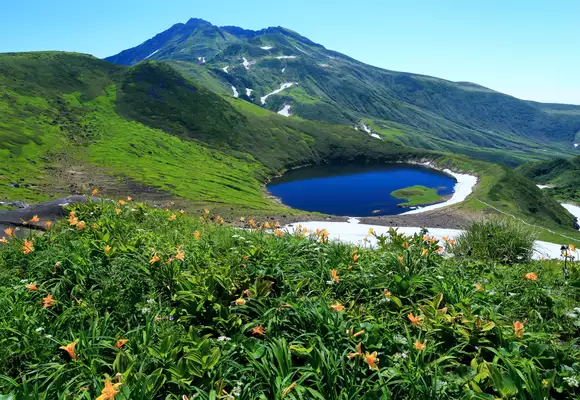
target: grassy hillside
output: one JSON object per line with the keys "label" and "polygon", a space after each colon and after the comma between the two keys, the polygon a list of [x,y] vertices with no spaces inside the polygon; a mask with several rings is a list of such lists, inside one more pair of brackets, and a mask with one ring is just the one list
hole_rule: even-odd
{"label": "grassy hillside", "polygon": [[544,190],[550,195],[558,199],[565,201],[569,201],[580,204],[580,156],[568,159],[558,159],[550,161],[526,164],[520,167],[518,171],[528,178],[539,184],[554,186]]}
{"label": "grassy hillside", "polygon": [[325,242],[325,232],[300,232],[296,235],[259,229],[241,231],[214,223],[215,215],[182,215],[178,212],[149,209],[140,204],[91,203],[71,209],[74,215],[52,227],[45,235],[19,239],[7,238],[8,244],[0,244],[0,351],[0,395],[7,398],[43,400],[62,398],[94,399],[102,393],[118,400],[242,398],[246,399],[509,399],[572,399],[580,397],[578,356],[580,275],[576,266],[570,266],[571,279],[564,282],[561,262],[527,262],[506,266],[496,262],[445,256],[454,246],[417,237],[384,236],[384,244],[375,250]]}
{"label": "grassy hillside", "polygon": [[[580,107],[523,101],[472,83],[448,81],[427,76],[386,70],[367,65],[340,53],[329,50],[294,32],[280,27],[254,31],[233,27],[219,27],[198,19],[193,19],[184,24],[178,24],[140,45],[108,58],[112,62],[125,65],[134,65],[144,60],[165,60],[182,73],[220,94],[233,94],[232,85],[248,101],[276,112],[286,105],[292,105],[292,114],[310,120],[331,122],[354,126],[366,119],[380,125],[396,125],[400,133],[398,141],[410,146],[459,153],[482,159],[513,164],[548,159],[563,154],[575,154],[573,144],[580,127]],[[296,82],[295,86],[269,98],[265,105],[259,99],[286,82]],[[250,96],[246,96],[246,89],[252,89]]]}
{"label": "grassy hillside", "polygon": [[129,68],[116,66],[89,56],[64,53],[21,53],[0,55],[0,108],[3,114],[0,132],[1,156],[10,161],[0,166],[0,197],[13,200],[38,201],[55,194],[84,193],[96,186],[112,197],[128,192],[146,199],[184,200],[186,206],[208,206],[220,208],[232,216],[247,212],[278,214],[299,213],[266,199],[264,185],[271,176],[291,167],[323,162],[387,162],[424,159],[479,175],[482,181],[472,199],[454,208],[475,215],[494,211],[478,200],[542,226],[565,231],[572,225],[572,217],[555,202],[542,194],[532,183],[515,175],[510,169],[461,157],[411,148],[392,140],[379,140],[351,127],[280,116],[243,100],[219,95],[188,80],[164,63],[146,62]]}

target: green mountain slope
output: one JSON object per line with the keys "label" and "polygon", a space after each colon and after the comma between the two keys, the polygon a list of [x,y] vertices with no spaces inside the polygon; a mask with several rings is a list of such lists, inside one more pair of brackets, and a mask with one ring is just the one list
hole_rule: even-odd
{"label": "green mountain slope", "polygon": [[[132,65],[147,59],[165,60],[182,73],[218,93],[233,95],[232,85],[242,99],[277,112],[289,105],[291,114],[312,120],[332,122],[364,128],[365,123],[373,132],[389,137],[395,132],[397,142],[415,147],[460,153],[480,158],[513,164],[529,160],[540,160],[563,154],[575,154],[573,144],[580,129],[580,106],[544,104],[520,100],[471,83],[453,82],[426,76],[385,70],[367,65],[341,54],[327,49],[286,28],[270,28],[259,31],[252,31],[234,27],[217,27],[205,21],[193,19],[184,24],[179,24],[136,47],[106,59],[117,64]],[[285,83],[295,84],[262,102],[262,98]]]}
{"label": "green mountain slope", "polygon": [[580,204],[580,156],[568,159],[559,159],[542,162],[525,164],[518,168],[518,172],[539,184],[549,185],[553,187],[545,189],[547,193],[554,197],[564,201],[571,201]]}
{"label": "green mountain slope", "polygon": [[493,211],[485,203],[541,226],[566,231],[573,225],[572,216],[527,180],[506,167],[457,156],[411,148],[388,140],[380,140],[350,126],[283,117],[243,100],[219,95],[185,78],[167,64],[151,61],[128,67],[117,66],[90,56],[68,53],[44,52],[0,55],[0,110],[3,116],[0,126],[0,157],[7,161],[0,166],[0,197],[11,200],[38,201],[57,194],[84,193],[96,185],[111,197],[130,192],[147,198],[183,201],[186,205],[207,206],[235,215],[257,213],[287,214],[298,213],[268,199],[264,185],[270,177],[294,166],[332,162],[380,162],[414,160],[429,160],[440,165],[480,175],[480,184],[469,200],[449,210],[475,216]]}

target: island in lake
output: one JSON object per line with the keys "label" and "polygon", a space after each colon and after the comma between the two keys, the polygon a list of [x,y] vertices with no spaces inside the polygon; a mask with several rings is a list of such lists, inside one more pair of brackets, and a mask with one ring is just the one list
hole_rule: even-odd
{"label": "island in lake", "polygon": [[446,195],[439,195],[439,189],[426,187],[421,185],[415,185],[409,187],[396,190],[390,193],[392,196],[398,199],[404,199],[408,202],[398,204],[399,207],[408,207],[428,205],[441,202],[445,200],[450,196]]}

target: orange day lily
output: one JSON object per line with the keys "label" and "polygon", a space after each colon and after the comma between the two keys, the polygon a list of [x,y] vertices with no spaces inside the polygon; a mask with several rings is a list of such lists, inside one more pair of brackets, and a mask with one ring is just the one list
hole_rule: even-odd
{"label": "orange day lily", "polygon": [[341,312],[343,311],[345,307],[339,303],[338,302],[333,305],[330,306],[334,311]]}
{"label": "orange day lily", "polygon": [[182,249],[182,246],[179,246],[177,250],[177,252],[175,256],[175,259],[182,261],[184,261],[185,254]]}
{"label": "orange day lily", "polygon": [[84,221],[80,221],[77,223],[77,227],[78,231],[81,231],[85,229],[86,227],[86,223]]}
{"label": "orange day lily", "polygon": [[360,256],[356,251],[356,249],[353,253],[353,263],[356,263],[357,261],[360,257]]}
{"label": "orange day lily", "polygon": [[6,237],[2,237],[0,240],[0,243],[5,244],[9,243],[8,242],[8,239],[7,241]]}
{"label": "orange day lily", "polygon": [[46,228],[47,230],[51,228],[52,224],[52,221],[46,221]]}
{"label": "orange day lily", "polygon": [[286,397],[291,390],[297,385],[297,382],[294,382],[289,386],[282,392],[281,397],[282,399]]}
{"label": "orange day lily", "polygon": [[22,245],[22,251],[24,254],[28,254],[34,251],[33,241],[31,240],[24,240],[23,244]]}
{"label": "orange day lily", "polygon": [[271,228],[269,223],[267,222],[266,221],[263,225],[263,229],[269,229]]}
{"label": "orange day lily", "polygon": [[279,229],[277,229],[274,231],[274,235],[278,237],[284,236],[283,235],[284,233]]}
{"label": "orange day lily", "polygon": [[421,343],[418,339],[414,344],[414,348],[420,351],[421,351],[425,350],[426,346],[426,344],[425,343]]}
{"label": "orange day lily", "polygon": [[515,336],[519,338],[523,338],[524,325],[522,322],[518,321],[513,323]]}
{"label": "orange day lily", "polygon": [[530,272],[525,275],[525,277],[526,279],[532,281],[536,281],[538,277],[536,273],[532,272]]}
{"label": "orange day lily", "polygon": [[91,192],[91,196],[96,196],[99,192],[100,191],[96,188],[94,188]]}
{"label": "orange day lily", "polygon": [[5,234],[9,237],[13,237],[14,236],[14,232],[12,228],[8,227],[10,228],[5,228],[4,230]]}
{"label": "orange day lily", "polygon": [[369,365],[369,369],[373,369],[378,370],[379,368],[377,364],[379,362],[376,350],[375,352],[371,353],[366,352],[364,356],[364,361]]}
{"label": "orange day lily", "polygon": [[428,255],[429,252],[428,249],[424,248],[422,251],[421,256],[423,256],[423,257],[427,255]]}
{"label": "orange day lily", "polygon": [[340,279],[336,270],[335,269],[331,269],[330,272],[332,278],[334,282],[339,283],[340,281]]}
{"label": "orange day lily", "polygon": [[362,351],[362,347],[361,343],[358,343],[357,346],[357,352],[355,353],[351,352],[346,356],[350,359],[351,359],[357,356],[361,356],[362,358],[363,354]]}
{"label": "orange day lily", "polygon": [[33,282],[24,286],[31,291],[35,291],[39,289],[38,288],[36,282]]}
{"label": "orange day lily", "polygon": [[573,252],[577,251],[576,250],[576,248],[574,244],[570,244],[569,246],[569,250]]}
{"label": "orange day lily", "polygon": [[118,201],[119,205],[124,205],[127,203],[125,201],[121,199],[121,200]]}
{"label": "orange day lily", "polygon": [[403,256],[398,256],[397,258],[400,264],[403,265],[404,265],[404,260]]}
{"label": "orange day lily", "polygon": [[112,247],[111,249],[111,246],[107,245],[104,249],[104,253],[107,254],[111,251]]}
{"label": "orange day lily", "polygon": [[261,336],[265,335],[265,330],[263,326],[261,325],[258,326],[252,329],[252,334],[257,335],[261,335]]}
{"label": "orange day lily", "polygon": [[48,294],[48,296],[42,299],[43,301],[43,308],[47,309],[48,308],[52,307],[52,306],[56,301],[53,299],[52,294]]}
{"label": "orange day lily", "polygon": [[365,330],[361,330],[357,332],[352,335],[353,337],[354,338],[355,338],[364,334],[365,332]]}
{"label": "orange day lily", "polygon": [[181,215],[184,215],[185,213],[186,212],[182,209],[179,211]]}
{"label": "orange day lily", "polygon": [[409,248],[409,244],[407,241],[403,243],[403,248],[407,249]]}
{"label": "orange day lily", "polygon": [[133,200],[131,196],[127,196],[126,200],[127,198],[127,202],[128,200],[129,202]]}
{"label": "orange day lily", "polygon": [[156,254],[155,253],[149,262],[149,264],[153,264],[159,261],[160,261],[160,257]]}
{"label": "orange day lily", "polygon": [[196,231],[194,234],[194,236],[195,240],[199,240],[201,235],[199,231]]}
{"label": "orange day lily", "polygon": [[77,359],[77,355],[75,353],[75,347],[79,340],[80,339],[76,339],[74,342],[70,343],[69,343],[65,346],[60,346],[59,349],[61,349],[67,352],[71,358],[72,359]]}
{"label": "orange day lily", "polygon": [[119,349],[125,345],[129,340],[127,339],[119,339],[116,343],[116,347]]}
{"label": "orange day lily", "polygon": [[120,208],[116,208],[115,211],[116,215],[120,215],[121,211],[121,209]]}
{"label": "orange day lily", "polygon": [[410,321],[414,326],[419,327],[422,325],[421,319],[419,315],[415,316],[413,313],[409,313],[408,316],[408,318]]}
{"label": "orange day lily", "polygon": [[40,220],[38,216],[39,215],[35,215],[27,222],[32,223],[36,223],[40,221]]}
{"label": "orange day lily", "polygon": [[384,289],[384,295],[387,297],[391,297],[392,295],[392,294],[388,289]]}
{"label": "orange day lily", "polygon": [[175,221],[176,219],[176,214],[174,213],[173,212],[169,218],[169,221]]}
{"label": "orange day lily", "polygon": [[475,286],[477,291],[483,291],[485,290],[483,286],[479,283],[476,283]]}
{"label": "orange day lily", "polygon": [[107,379],[105,382],[105,385],[101,392],[100,396],[95,399],[98,400],[114,400],[115,395],[119,394],[118,387],[122,385],[119,381],[119,383],[112,384],[110,380]]}
{"label": "orange day lily", "polygon": [[244,305],[246,304],[246,300],[242,298],[239,298],[235,300],[235,305],[239,306]]}

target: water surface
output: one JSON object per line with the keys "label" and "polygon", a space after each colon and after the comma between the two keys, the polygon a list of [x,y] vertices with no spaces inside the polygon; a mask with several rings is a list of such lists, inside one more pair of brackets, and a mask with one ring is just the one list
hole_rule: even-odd
{"label": "water surface", "polygon": [[319,212],[328,214],[358,217],[377,215],[393,215],[408,211],[408,209],[397,207],[407,200],[394,198],[390,193],[396,190],[416,185],[438,189],[438,194],[444,196],[451,195],[456,181],[453,177],[436,170],[412,164],[350,165],[327,164],[297,169],[289,171],[281,177],[275,179],[267,186],[271,194],[281,199],[283,203],[293,208],[314,212]]}

